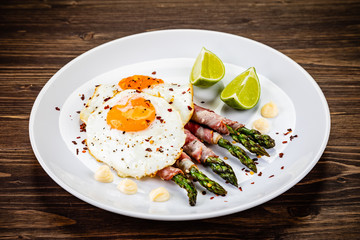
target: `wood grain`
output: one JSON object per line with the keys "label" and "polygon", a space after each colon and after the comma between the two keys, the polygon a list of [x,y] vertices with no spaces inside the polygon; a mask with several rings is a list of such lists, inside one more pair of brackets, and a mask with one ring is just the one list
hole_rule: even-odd
{"label": "wood grain", "polygon": [[[359,239],[360,233],[360,83],[360,1],[323,0],[313,1],[278,0],[210,1],[193,0],[173,1],[116,1],[112,0],[94,1],[65,1],[15,0],[0,2],[0,123],[2,127],[0,134],[0,239],[81,239],[85,238],[102,239],[162,239]],[[94,207],[74,197],[58,186],[41,168],[32,151],[28,134],[29,115],[37,94],[52,75],[65,64],[83,52],[108,41],[140,32],[175,28],[192,28],[222,31],[254,39],[275,48],[295,60],[313,76],[326,96],[331,112],[331,133],[327,148],[316,167],[299,183],[281,196],[252,209],[227,216],[198,221],[168,222],[141,220],[114,214]]]}

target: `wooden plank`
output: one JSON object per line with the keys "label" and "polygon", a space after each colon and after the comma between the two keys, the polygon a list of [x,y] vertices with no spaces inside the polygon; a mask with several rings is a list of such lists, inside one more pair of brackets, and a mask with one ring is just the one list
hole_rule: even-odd
{"label": "wooden plank", "polygon": [[[0,1],[0,123],[2,127],[0,137],[0,239],[81,239],[85,238],[102,239],[120,238],[125,239],[241,239],[357,239],[360,235],[360,142],[360,46],[360,0],[322,0],[314,1],[272,0],[214,1],[190,0],[176,1],[134,0],[104,0],[100,1],[72,0],[39,1],[33,0]],[[268,45],[284,53],[304,67],[314,78],[326,96],[331,114],[331,133],[328,145],[318,164],[302,181],[285,193],[270,201],[252,209],[222,217],[196,221],[172,222],[141,220],[114,214],[92,206],[76,198],[61,188],[46,174],[37,161],[32,151],[28,134],[29,115],[34,101],[43,86],[59,69],[74,58],[94,47],[112,40],[133,34],[150,31],[176,28],[206,29],[230,33],[253,39]]]}

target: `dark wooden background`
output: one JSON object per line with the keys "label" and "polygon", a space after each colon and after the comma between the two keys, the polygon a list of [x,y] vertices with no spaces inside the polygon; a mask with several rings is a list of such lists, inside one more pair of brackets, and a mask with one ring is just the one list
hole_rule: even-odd
{"label": "dark wooden background", "polygon": [[[91,1],[72,0],[66,1],[14,0],[0,2],[0,207],[0,239],[74,239],[78,238],[111,239],[115,238],[134,239],[140,238],[151,239],[236,239],[240,238],[275,239],[360,239],[360,234],[360,90],[360,1],[322,0],[305,1],[285,0],[208,1],[194,0],[171,1],[137,0],[117,1],[113,0]],[[222,217],[198,221],[168,222],[142,220],[114,214],[94,207],[74,197],[58,186],[42,169],[33,154],[28,135],[28,121],[33,102],[44,85],[62,66],[83,52],[108,41],[141,32],[177,28],[191,28],[215,30],[239,35],[262,42],[286,54],[306,69],[319,84],[327,99],[331,114],[331,135],[326,149],[318,164],[301,182],[285,193],[271,201],[246,211]]]}

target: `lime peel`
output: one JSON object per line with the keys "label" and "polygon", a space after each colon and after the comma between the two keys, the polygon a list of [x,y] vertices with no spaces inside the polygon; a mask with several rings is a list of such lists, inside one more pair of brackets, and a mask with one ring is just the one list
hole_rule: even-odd
{"label": "lime peel", "polygon": [[223,63],[220,58],[218,58],[215,54],[203,47],[200,52],[196,59],[191,72],[190,77],[190,83],[196,86],[205,88],[213,85],[220,81],[224,77],[225,73],[225,68]]}
{"label": "lime peel", "polygon": [[258,102],[260,98],[261,89],[259,80],[254,67],[250,67],[250,68],[240,74],[236,77],[225,87],[220,96],[221,100],[231,107],[237,109],[250,109],[254,107]]}

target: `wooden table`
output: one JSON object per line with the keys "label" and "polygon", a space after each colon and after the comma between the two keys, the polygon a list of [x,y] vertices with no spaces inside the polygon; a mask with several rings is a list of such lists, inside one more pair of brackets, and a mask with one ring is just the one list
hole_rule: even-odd
{"label": "wooden table", "polygon": [[[74,239],[86,238],[103,239],[124,238],[216,239],[249,238],[266,239],[360,239],[360,120],[360,1],[323,0],[315,1],[268,0],[220,1],[185,0],[179,1],[117,1],[113,0],[93,1],[1,0],[0,9],[0,94],[0,184],[0,239]],[[176,28],[194,28],[221,31],[247,37],[271,46],[295,60],[313,76],[326,96],[331,112],[331,133],[327,148],[315,168],[298,184],[282,195],[266,203],[248,210],[227,216],[193,222],[167,222],[143,220],[114,214],[94,207],[71,195],[56,184],[43,170],[33,154],[28,135],[28,121],[33,102],[44,85],[62,66],[83,52],[108,41],[141,32]]]}

